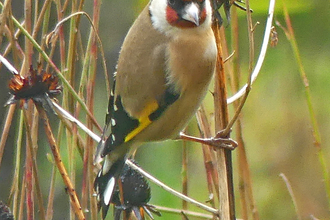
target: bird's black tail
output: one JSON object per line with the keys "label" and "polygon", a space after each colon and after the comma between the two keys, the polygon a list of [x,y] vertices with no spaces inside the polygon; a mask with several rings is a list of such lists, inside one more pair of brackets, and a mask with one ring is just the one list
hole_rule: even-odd
{"label": "bird's black tail", "polygon": [[112,164],[106,158],[102,168],[99,172],[95,180],[94,184],[94,188],[97,194],[98,208],[99,210],[102,209],[102,216],[103,220],[106,217],[112,197],[116,187],[119,178],[125,164],[125,156],[124,158],[118,159]]}

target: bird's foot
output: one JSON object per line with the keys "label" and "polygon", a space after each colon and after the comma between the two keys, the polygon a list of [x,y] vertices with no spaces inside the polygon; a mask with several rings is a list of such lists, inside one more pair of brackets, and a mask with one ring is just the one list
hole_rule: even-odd
{"label": "bird's foot", "polygon": [[187,135],[181,132],[179,138],[185,140],[192,141],[204,144],[215,147],[216,148],[222,148],[230,150],[234,150],[238,145],[236,141],[230,138],[224,137],[222,131],[221,131],[217,133],[215,137],[207,138],[200,138],[192,136]]}

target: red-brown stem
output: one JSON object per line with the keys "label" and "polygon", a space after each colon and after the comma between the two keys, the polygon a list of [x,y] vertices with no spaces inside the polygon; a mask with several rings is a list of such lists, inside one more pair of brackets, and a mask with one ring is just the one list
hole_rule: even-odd
{"label": "red-brown stem", "polygon": [[[31,143],[27,142],[26,145],[26,158],[25,171],[26,189],[25,187],[26,193],[26,212],[27,216],[26,219],[29,220],[33,220],[34,218],[33,189],[32,182],[33,184],[33,179],[32,162],[31,153],[29,149]],[[32,56],[33,50],[32,45],[28,38],[26,36],[25,39],[25,52],[24,50],[25,57],[24,62],[20,70],[23,77],[27,76],[27,75],[29,71],[27,71],[32,62]],[[32,0],[26,0],[24,3],[24,12],[25,24],[25,28],[27,32],[32,33]],[[29,107],[31,110],[31,103],[29,103]],[[26,116],[31,118],[31,115]]]}
{"label": "red-brown stem", "polygon": [[[61,72],[63,72],[65,68],[66,59],[65,44],[65,40],[64,29],[62,25],[59,29],[58,33],[59,39],[60,62],[61,66]],[[57,14],[57,20],[60,21],[63,19],[63,14],[64,10],[61,5],[61,1],[57,0],[56,2]]]}
{"label": "red-brown stem", "polygon": [[24,208],[24,200],[26,191],[23,189],[25,189],[25,185],[26,181],[25,175],[24,174],[23,179],[21,186],[21,195],[19,207],[18,220],[22,220],[25,219],[23,215],[24,211],[23,212]]}
{"label": "red-brown stem", "polygon": [[[26,193],[26,215],[27,213],[26,219],[29,220],[33,220],[34,218],[34,202],[33,193],[34,195],[33,188],[33,171],[32,167],[33,165],[32,156],[32,152],[29,150],[32,148],[31,144],[33,144],[29,141],[27,141],[26,144],[26,152],[25,171],[25,175],[26,183],[25,187]],[[25,120],[27,120],[28,117],[32,117],[31,116],[26,114],[25,116]],[[29,132],[26,131],[26,136],[30,136]],[[31,104],[29,107],[30,107],[31,110]]]}
{"label": "red-brown stem", "polygon": [[5,146],[6,142],[9,132],[10,127],[11,127],[13,116],[15,111],[16,105],[11,105],[9,108],[6,119],[2,133],[0,141],[0,165],[1,167],[1,163]]}
{"label": "red-brown stem", "polygon": [[49,123],[48,118],[43,108],[37,105],[36,104],[41,119],[44,125],[46,135],[55,161],[57,167],[67,188],[67,192],[69,195],[72,207],[73,207],[75,213],[79,220],[81,220],[85,219],[84,213],[83,212],[81,208],[81,206],[72,183],[69,177],[66,169],[63,163],[54,137]]}
{"label": "red-brown stem", "polygon": [[29,220],[34,220],[34,207],[33,188],[33,181],[32,162],[31,153],[28,146],[26,146],[26,154],[25,173],[26,183],[25,187],[26,193],[26,215],[27,213],[26,219]]}
{"label": "red-brown stem", "polygon": [[[28,145],[32,143],[27,142],[26,145],[26,151],[25,172],[25,180],[26,186],[25,184],[26,196],[26,215],[27,213],[26,219],[29,220],[33,220],[34,218],[33,192],[33,188],[32,183],[33,182],[32,163],[31,152],[29,151],[29,147]],[[27,75],[29,66],[32,62],[32,45],[30,41],[26,38],[25,39],[25,55],[24,64],[23,64],[21,69],[21,73],[23,77]],[[27,0],[24,5],[24,9],[25,15],[24,13],[25,21],[25,27],[27,32],[31,33],[32,29],[32,23],[31,25],[32,19],[32,2],[31,0]],[[30,117],[32,116],[27,116]]]}
{"label": "red-brown stem", "polygon": [[[120,196],[120,200],[121,204],[125,205],[123,204],[125,204],[124,199],[124,192],[122,183],[121,178],[119,178],[118,183],[119,190]],[[127,215],[125,210],[123,213],[123,220],[127,220]]]}
{"label": "red-brown stem", "polygon": [[[26,133],[27,146],[28,148],[27,150],[29,154],[29,157],[31,157],[31,161],[32,167],[34,188],[36,192],[37,200],[39,208],[39,216],[41,220],[47,219],[45,217],[45,211],[43,205],[43,200],[42,196],[37,167],[37,164],[35,156],[37,143],[32,142],[34,141],[37,142],[37,130],[38,114],[34,114],[33,122],[29,121],[28,112],[25,110],[23,110],[24,114],[25,127]],[[30,125],[33,125],[34,123],[34,128]]]}
{"label": "red-brown stem", "polygon": [[[239,183],[239,187],[241,210],[241,218],[248,220],[248,210],[249,208],[247,198],[247,194],[245,176],[242,157],[244,149],[240,117],[236,121],[235,127],[236,139],[238,143],[238,157]],[[232,59],[233,67],[233,71],[230,72],[231,86],[233,93],[234,93],[239,89],[240,75],[239,61],[240,51],[238,38],[239,38],[238,18],[237,15],[237,8],[233,7],[231,12],[231,20],[232,40],[233,50],[235,50],[235,55]],[[238,102],[233,102],[235,108],[236,110],[238,106]]]}
{"label": "red-brown stem", "polygon": [[[207,179],[209,195],[214,195],[210,198],[209,203],[213,206],[211,207],[215,207],[214,192],[213,184],[215,187],[215,189],[219,189],[219,183],[218,185],[219,180],[217,170],[215,165],[216,161],[213,148],[207,145],[202,144],[203,153],[204,161],[204,167],[205,165]],[[209,122],[208,122],[204,106],[201,106],[200,110],[197,112],[197,116],[200,132],[202,137],[204,138],[211,137],[212,135]],[[219,191],[215,190],[218,200],[219,200]],[[215,219],[218,217],[215,215],[213,215],[213,219]]]}
{"label": "red-brown stem", "polygon": [[[93,21],[95,32],[91,32],[91,52],[89,74],[89,79],[87,85],[87,105],[90,110],[93,111],[95,105],[94,101],[95,83],[97,70],[98,48],[96,34],[98,34],[99,22],[100,18],[100,14],[101,0],[94,0],[93,9]],[[93,153],[89,152],[87,155],[87,166],[89,189],[89,195],[92,195],[94,191],[93,187],[94,177],[93,169],[94,167],[92,162],[93,160]],[[96,199],[92,197],[90,200],[90,207],[92,220],[97,218],[97,206]],[[87,121],[89,129],[93,129],[93,121],[89,118]],[[93,146],[94,141],[89,137],[87,139],[88,146]],[[90,148],[91,151],[94,148]]]}

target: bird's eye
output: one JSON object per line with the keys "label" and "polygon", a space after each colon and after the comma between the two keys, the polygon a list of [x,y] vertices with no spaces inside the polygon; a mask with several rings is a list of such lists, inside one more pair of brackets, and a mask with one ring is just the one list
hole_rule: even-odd
{"label": "bird's eye", "polygon": [[168,4],[173,6],[175,4],[175,0],[168,0]]}

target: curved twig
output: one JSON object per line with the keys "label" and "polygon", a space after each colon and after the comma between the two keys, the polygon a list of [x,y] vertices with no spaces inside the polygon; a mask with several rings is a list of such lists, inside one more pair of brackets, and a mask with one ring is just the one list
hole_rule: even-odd
{"label": "curved twig", "polygon": [[[275,0],[270,0],[269,7],[268,16],[265,31],[264,37],[262,45],[258,59],[255,67],[251,75],[251,83],[250,87],[253,84],[257,77],[259,73],[261,68],[267,51],[270,35],[272,24],[274,12],[275,4]],[[233,103],[235,101],[240,98],[245,94],[246,90],[249,85],[245,84],[236,94],[231,97],[227,99],[227,104]]]}
{"label": "curved twig", "polygon": [[99,46],[102,59],[102,65],[104,70],[106,87],[108,92],[108,97],[110,93],[110,84],[107,75],[107,71],[108,73],[106,62],[105,55],[103,47],[102,42],[97,31],[95,27],[92,19],[87,13],[83,11],[78,11],[80,12],[76,12],[68,16],[62,20],[58,23],[56,25],[53,31],[46,36],[46,44],[48,44],[52,39],[55,33],[56,35],[59,29],[63,24],[64,23],[72,18],[72,17],[80,15],[85,15],[88,20],[95,33]]}

